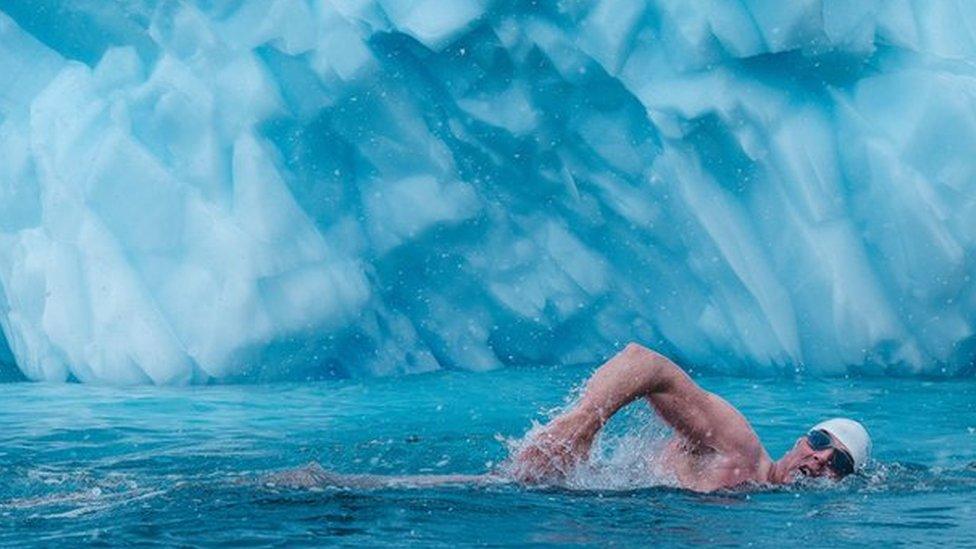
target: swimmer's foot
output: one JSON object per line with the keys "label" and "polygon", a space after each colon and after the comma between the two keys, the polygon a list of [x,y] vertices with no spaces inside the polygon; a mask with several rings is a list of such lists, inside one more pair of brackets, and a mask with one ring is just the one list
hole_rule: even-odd
{"label": "swimmer's foot", "polygon": [[265,486],[291,488],[309,488],[335,486],[343,486],[342,476],[325,470],[321,465],[313,461],[302,467],[280,471],[263,477],[262,482]]}

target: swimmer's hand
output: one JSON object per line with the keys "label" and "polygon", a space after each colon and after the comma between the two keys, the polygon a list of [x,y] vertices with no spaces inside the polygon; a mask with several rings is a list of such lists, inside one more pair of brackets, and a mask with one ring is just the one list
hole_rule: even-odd
{"label": "swimmer's hand", "polygon": [[581,463],[587,459],[595,436],[600,427],[600,423],[594,415],[577,408],[561,415],[546,425],[537,433],[519,450],[514,459],[510,471],[515,480],[529,484],[538,484],[562,481]]}

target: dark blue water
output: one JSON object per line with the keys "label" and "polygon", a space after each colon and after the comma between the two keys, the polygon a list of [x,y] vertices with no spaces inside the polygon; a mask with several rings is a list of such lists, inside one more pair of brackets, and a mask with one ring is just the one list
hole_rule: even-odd
{"label": "dark blue water", "polygon": [[661,479],[635,478],[628,466],[664,435],[641,403],[613,425],[601,449],[604,471],[572,488],[523,489],[518,486],[293,490],[263,485],[260,478],[266,473],[315,461],[340,473],[481,473],[506,459],[506,440],[521,437],[534,419],[543,419],[590,370],[586,369],[512,369],[490,373],[446,373],[402,378],[303,384],[185,388],[116,388],[18,383],[0,384],[0,546],[23,544],[122,544],[425,546],[551,544],[560,545],[741,544],[976,545],[976,381],[931,382],[907,379],[755,380],[702,378],[701,383],[741,408],[777,458],[807,426],[826,416],[849,415],[863,420],[874,435],[877,461],[863,476],[834,485],[818,484],[765,491],[702,495],[658,485]]}

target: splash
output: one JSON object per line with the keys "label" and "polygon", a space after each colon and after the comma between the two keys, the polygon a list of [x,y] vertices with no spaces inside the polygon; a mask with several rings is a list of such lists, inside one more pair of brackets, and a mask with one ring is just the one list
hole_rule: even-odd
{"label": "splash", "polygon": [[[562,472],[560,476],[541,479],[544,486],[556,486],[573,490],[631,490],[653,487],[678,487],[677,479],[660,463],[664,448],[671,435],[671,430],[664,426],[649,409],[636,406],[631,406],[616,415],[598,434],[586,459]],[[498,472],[508,478],[522,478],[524,472],[516,459],[520,452],[536,438],[545,425],[535,420],[528,432],[520,438],[497,438],[508,447],[509,458],[499,466]],[[550,419],[573,407],[579,399],[579,388],[567,398],[567,403],[548,412]]]}

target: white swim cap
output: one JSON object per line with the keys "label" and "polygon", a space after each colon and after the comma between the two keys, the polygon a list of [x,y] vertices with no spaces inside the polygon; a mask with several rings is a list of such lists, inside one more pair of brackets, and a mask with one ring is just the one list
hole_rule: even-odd
{"label": "white swim cap", "polygon": [[822,430],[828,432],[845,446],[849,451],[854,461],[855,470],[862,467],[869,458],[871,450],[871,440],[868,433],[861,423],[847,418],[834,418],[822,422],[814,426],[811,430]]}

